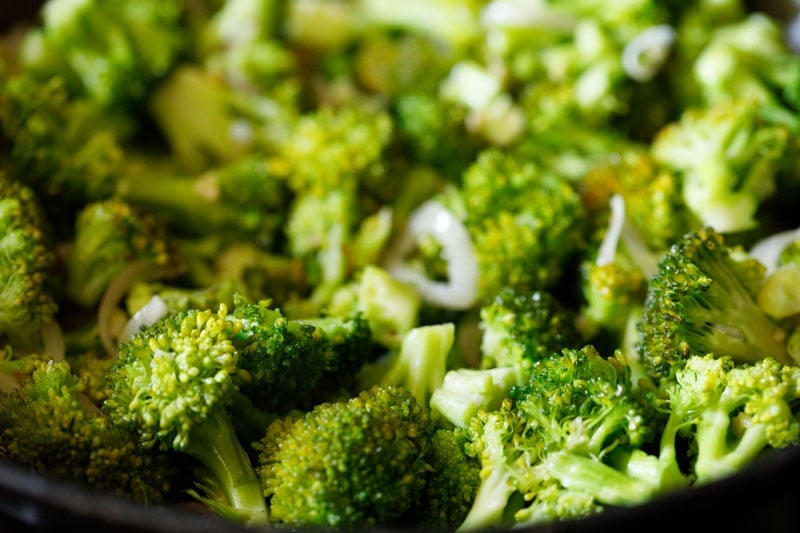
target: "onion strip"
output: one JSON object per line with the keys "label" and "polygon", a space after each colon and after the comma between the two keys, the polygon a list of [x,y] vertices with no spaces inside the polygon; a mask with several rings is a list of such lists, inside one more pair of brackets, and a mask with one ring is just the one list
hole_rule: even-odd
{"label": "onion strip", "polygon": [[112,313],[118,306],[123,297],[135,283],[156,276],[165,270],[159,267],[151,260],[143,260],[129,264],[116,275],[104,292],[99,305],[97,317],[100,338],[108,355],[113,357],[117,352],[118,348],[115,344],[111,330]]}
{"label": "onion strip", "polygon": [[154,295],[145,305],[133,314],[121,331],[118,338],[118,342],[127,342],[134,335],[144,328],[151,326],[168,314],[168,310],[167,305],[160,296]]}
{"label": "onion strip", "polygon": [[[414,284],[424,300],[431,304],[449,309],[460,310],[471,308],[477,297],[479,270],[477,259],[470,237],[464,225],[452,212],[436,201],[426,201],[411,214],[407,227],[387,256],[384,268],[396,279]],[[447,264],[448,282],[434,281],[421,272],[410,267],[405,261],[405,257],[414,250],[417,236],[430,235],[436,238],[443,247],[442,255]]]}

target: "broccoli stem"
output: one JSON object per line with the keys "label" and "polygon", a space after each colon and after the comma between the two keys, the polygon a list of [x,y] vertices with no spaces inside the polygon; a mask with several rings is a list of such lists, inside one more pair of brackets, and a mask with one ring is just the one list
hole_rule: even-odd
{"label": "broccoli stem", "polygon": [[515,491],[511,481],[511,475],[508,469],[496,465],[488,474],[483,477],[476,493],[473,503],[467,516],[458,528],[460,532],[477,530],[498,525],[503,523],[504,514],[510,498]]}
{"label": "broccoli stem", "polygon": [[765,428],[761,425],[754,425],[747,428],[738,440],[732,443],[730,439],[730,407],[723,404],[714,407],[713,411],[702,417],[696,428],[697,454],[694,468],[698,484],[714,480],[738,471],[748,464],[768,446],[769,442]]}
{"label": "broccoli stem", "polygon": [[227,502],[213,502],[214,508],[225,516],[241,519],[246,525],[260,525],[268,523],[266,501],[263,495],[259,479],[246,452],[237,437],[232,423],[226,411],[216,410],[201,424],[192,429],[190,441],[182,451],[195,458],[207,468],[214,480],[218,482],[228,500]]}
{"label": "broccoli stem", "polygon": [[600,503],[613,505],[634,505],[650,499],[656,491],[656,487],[653,483],[632,477],[594,458],[563,451],[558,451],[550,454],[544,459],[548,472],[560,481],[562,485],[568,489],[590,494]]}

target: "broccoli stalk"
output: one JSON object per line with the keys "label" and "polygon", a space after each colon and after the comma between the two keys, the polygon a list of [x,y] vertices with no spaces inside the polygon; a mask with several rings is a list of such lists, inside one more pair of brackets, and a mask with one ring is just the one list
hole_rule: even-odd
{"label": "broccoli stalk", "polygon": [[447,370],[448,359],[454,342],[455,326],[452,322],[416,327],[409,331],[404,338],[400,349],[389,352],[382,360],[365,365],[359,376],[360,386],[365,389],[378,385],[403,387],[410,390],[420,404],[427,406],[434,391],[442,386]]}
{"label": "broccoli stalk", "polygon": [[750,363],[736,363],[729,357],[717,357],[710,355],[690,357],[668,388],[669,402],[674,423],[684,426],[683,432],[694,442],[693,469],[697,483],[706,483],[738,471],[761,455],[765,450],[782,448],[800,442],[800,424],[793,413],[793,406],[797,400],[800,371],[797,366],[786,366],[769,357]]}

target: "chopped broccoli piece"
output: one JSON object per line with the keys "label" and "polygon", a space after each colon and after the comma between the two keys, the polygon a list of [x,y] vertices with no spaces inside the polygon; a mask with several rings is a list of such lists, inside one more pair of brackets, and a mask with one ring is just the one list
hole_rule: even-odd
{"label": "chopped broccoli piece", "polygon": [[162,503],[169,494],[176,469],[172,459],[163,452],[139,447],[135,433],[126,428],[116,426],[94,405],[82,396],[78,378],[72,372],[68,363],[40,359],[35,362],[18,390],[9,394],[0,393],[0,448],[6,449],[10,458],[48,476],[80,483],[99,491],[104,491],[149,504]]}
{"label": "chopped broccoli piece", "polygon": [[231,339],[242,327],[241,322],[229,320],[227,308],[223,305],[217,312],[192,310],[170,315],[134,336],[120,347],[117,359],[108,376],[110,394],[103,406],[113,424],[136,431],[140,445],[145,449],[173,450],[186,454],[199,462],[204,473],[198,479],[201,484],[220,488],[201,499],[221,515],[243,523],[266,524],[267,512],[258,479],[246,451],[235,432],[228,410],[236,390],[235,380],[238,372],[239,355]]}
{"label": "chopped broccoli piece", "polygon": [[266,435],[258,445],[259,457],[258,469],[273,521],[292,527],[377,527],[394,525],[419,500],[429,472],[432,426],[424,408],[418,404],[411,393],[401,388],[387,387],[374,387],[347,401],[321,404],[306,414],[290,415],[289,420],[276,422],[268,428]]}
{"label": "chopped broccoli piece", "polygon": [[675,243],[659,262],[658,271],[649,281],[642,317],[638,326],[641,337],[637,349],[648,373],[658,379],[667,377],[690,356],[712,353],[718,356],[729,356],[738,361],[754,361],[770,355],[785,364],[795,364],[787,353],[785,344],[787,333],[757,306],[755,298],[764,274],[764,267],[758,261],[749,258],[739,259],[720,233],[710,228],[689,233]]}

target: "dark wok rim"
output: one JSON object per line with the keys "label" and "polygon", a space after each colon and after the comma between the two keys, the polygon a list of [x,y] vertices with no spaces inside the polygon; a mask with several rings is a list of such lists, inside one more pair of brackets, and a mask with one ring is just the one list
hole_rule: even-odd
{"label": "dark wok rim", "polygon": [[[709,533],[723,527],[730,531],[788,532],[800,530],[800,492],[795,487],[800,475],[800,446],[770,453],[736,475],[705,485],[668,494],[642,505],[625,509],[610,509],[598,515],[577,520],[542,525],[527,529],[531,533],[595,533],[603,531],[652,531],[684,529],[695,530],[708,528]],[[97,527],[115,531],[176,533],[181,531],[235,533],[253,531],[213,515],[173,508],[149,507],[107,494],[98,493],[70,483],[53,480],[27,470],[18,465],[0,462],[0,530],[6,524],[18,531],[39,531],[70,526],[86,529]]]}

